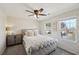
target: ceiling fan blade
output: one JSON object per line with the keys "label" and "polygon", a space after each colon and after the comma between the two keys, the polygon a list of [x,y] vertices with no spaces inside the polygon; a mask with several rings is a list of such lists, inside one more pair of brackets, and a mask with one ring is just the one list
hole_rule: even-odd
{"label": "ceiling fan blade", "polygon": [[28,12],[33,13],[32,11],[26,10],[24,10]]}
{"label": "ceiling fan blade", "polygon": [[42,16],[47,16],[47,14],[38,14]]}
{"label": "ceiling fan blade", "polygon": [[45,9],[42,8],[41,7],[39,11],[41,12]]}
{"label": "ceiling fan blade", "polygon": [[31,15],[27,15],[29,16],[33,16],[33,14]]}

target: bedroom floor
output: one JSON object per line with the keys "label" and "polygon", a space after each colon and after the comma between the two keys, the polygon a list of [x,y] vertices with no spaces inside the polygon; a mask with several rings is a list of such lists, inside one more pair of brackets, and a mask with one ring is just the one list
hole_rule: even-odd
{"label": "bedroom floor", "polygon": [[[24,48],[22,44],[18,45],[9,47],[4,51],[3,55],[26,55],[25,49]],[[56,51],[50,53],[50,55],[73,55],[73,54],[66,51],[60,48],[57,48]]]}

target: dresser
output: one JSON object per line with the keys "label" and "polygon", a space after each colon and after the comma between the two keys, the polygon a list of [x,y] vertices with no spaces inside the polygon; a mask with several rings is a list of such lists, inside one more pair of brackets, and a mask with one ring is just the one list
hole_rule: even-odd
{"label": "dresser", "polygon": [[17,34],[15,35],[6,35],[6,46],[10,46],[20,44],[22,44],[23,39],[23,35],[21,34]]}

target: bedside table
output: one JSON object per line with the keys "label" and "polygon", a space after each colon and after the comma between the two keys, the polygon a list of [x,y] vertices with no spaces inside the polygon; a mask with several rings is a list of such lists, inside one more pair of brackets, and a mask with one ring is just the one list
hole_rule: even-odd
{"label": "bedside table", "polygon": [[10,46],[20,44],[22,44],[23,39],[23,35],[21,34],[18,34],[14,35],[7,35],[6,38],[6,46]]}

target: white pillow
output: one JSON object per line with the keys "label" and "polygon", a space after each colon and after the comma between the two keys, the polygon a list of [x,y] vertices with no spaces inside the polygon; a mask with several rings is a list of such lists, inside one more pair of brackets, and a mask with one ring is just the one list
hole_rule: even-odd
{"label": "white pillow", "polygon": [[34,30],[34,34],[35,36],[39,35],[39,31],[38,30]]}
{"label": "white pillow", "polygon": [[24,33],[28,36],[34,36],[34,34],[33,30],[28,30]]}

